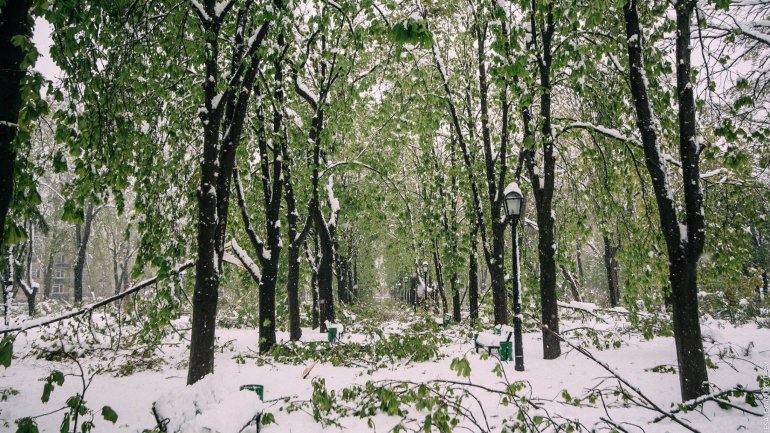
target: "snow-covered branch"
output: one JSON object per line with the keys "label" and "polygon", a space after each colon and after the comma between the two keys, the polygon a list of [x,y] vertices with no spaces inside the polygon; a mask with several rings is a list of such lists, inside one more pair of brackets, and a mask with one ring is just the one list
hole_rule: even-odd
{"label": "snow-covered branch", "polygon": [[236,240],[232,239],[228,244],[234,254],[243,264],[249,272],[254,280],[259,284],[261,280],[261,272],[259,268],[244,249],[240,247]]}

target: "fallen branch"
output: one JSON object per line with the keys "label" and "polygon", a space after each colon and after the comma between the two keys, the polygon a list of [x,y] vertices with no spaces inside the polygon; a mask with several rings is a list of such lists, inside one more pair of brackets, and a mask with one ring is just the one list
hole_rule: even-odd
{"label": "fallen branch", "polygon": [[[764,415],[763,413],[755,412],[726,400],[722,400],[721,397],[730,395],[735,392],[742,392],[755,394],[761,398],[762,392],[761,390],[748,390],[741,387],[737,387],[707,395],[688,401],[667,413],[674,414],[684,411],[689,411],[709,401],[713,401],[719,404],[723,404],[731,407],[748,414],[760,417]],[[664,415],[660,415],[652,421],[656,423],[668,417]]]}
{"label": "fallen branch", "polygon": [[[62,321],[66,319],[85,314],[95,309],[121,299],[153,284],[157,282],[158,275],[143,281],[128,289],[118,294],[102,300],[68,312],[59,316],[49,317],[44,317],[34,320],[29,320],[19,325],[5,328],[0,328],[0,335],[20,331],[24,331]],[[193,266],[194,262],[192,260],[182,264],[175,269],[172,273],[179,273]]]}
{"label": "fallen branch", "polygon": [[650,406],[651,410],[658,412],[665,418],[670,419],[693,433],[700,433],[698,430],[692,427],[671,413],[664,410],[648,397],[637,387],[622,377],[606,363],[598,359],[590,352],[586,349],[572,343],[563,337],[561,334],[550,329],[536,318],[533,317],[541,326],[543,330],[550,333],[555,336],[575,350],[582,354],[599,365],[608,372],[620,382],[629,388],[646,402]]}

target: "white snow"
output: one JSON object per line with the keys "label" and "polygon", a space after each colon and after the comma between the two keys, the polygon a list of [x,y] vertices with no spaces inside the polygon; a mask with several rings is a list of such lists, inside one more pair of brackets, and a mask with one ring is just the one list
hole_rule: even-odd
{"label": "white snow", "polygon": [[250,273],[256,277],[256,278],[261,279],[261,272],[259,268],[253,260],[249,256],[246,251],[241,248],[235,239],[232,239],[229,244],[233,252],[238,259],[249,269]]}
{"label": "white snow", "polygon": [[512,182],[507,185],[505,189],[504,188],[503,196],[507,196],[510,193],[514,192],[520,195],[522,195],[522,193],[518,183],[514,182]]}
{"label": "white snow", "polygon": [[202,16],[204,20],[208,21],[212,20],[211,19],[206,12],[204,6],[197,0],[191,0],[192,5],[196,8],[197,12]]}
{"label": "white snow", "polygon": [[234,0],[226,0],[218,2],[217,2],[214,9],[214,13],[216,17],[221,18],[222,14],[223,13],[225,8]]}
{"label": "white snow", "polygon": [[[563,355],[554,360],[542,360],[542,332],[526,324],[533,312],[525,310],[523,341],[525,372],[514,371],[514,362],[500,362],[497,357],[474,353],[474,343],[465,325],[437,331],[448,339],[439,346],[440,358],[419,363],[412,360],[388,362],[377,368],[356,359],[343,366],[327,362],[292,364],[265,357],[265,362],[254,362],[258,330],[251,328],[218,328],[215,372],[192,387],[185,387],[189,315],[173,322],[178,330],[154,357],[160,366],[126,375],[96,374],[86,395],[87,406],[96,410],[94,432],[131,433],[156,426],[150,411],[153,401],[170,421],[169,431],[190,432],[237,432],[262,407],[254,393],[237,391],[242,384],[260,384],[265,386],[264,410],[274,415],[276,423],[262,427],[264,432],[370,432],[369,421],[380,431],[391,431],[401,418],[378,411],[373,416],[359,417],[352,413],[334,418],[338,424],[323,426],[315,421],[310,410],[287,411],[289,405],[313,400],[313,381],[324,379],[328,389],[337,395],[336,403],[359,409],[361,401],[344,402],[338,397],[345,386],[407,381],[432,386],[448,380],[458,383],[457,389],[472,393],[475,398],[464,399],[466,409],[479,420],[488,420],[492,431],[500,431],[503,422],[516,416],[516,405],[501,405],[500,394],[484,392],[480,387],[505,391],[507,383],[525,381],[524,395],[553,414],[580,422],[590,430],[609,431],[598,424],[608,415],[617,422],[643,426],[646,433],[676,432],[683,429],[670,421],[652,422],[657,413],[618,399],[611,399],[606,406],[588,403],[586,395],[597,390],[613,391],[617,385],[597,364],[563,345]],[[606,309],[592,303],[560,304],[561,333],[575,345],[583,341],[594,356],[637,387],[661,407],[669,409],[679,404],[679,382],[676,374],[652,371],[661,365],[676,369],[676,350],[672,337],[657,337],[649,341],[629,331],[628,313],[622,309]],[[58,345],[58,339],[49,339],[56,327],[46,330],[34,329],[16,336],[13,365],[0,371],[1,386],[21,391],[18,395],[9,395],[1,405],[0,422],[39,415],[64,406],[66,399],[80,391],[79,378],[68,375],[63,387],[56,387],[48,404],[40,403],[41,380],[55,368],[69,375],[78,371],[78,366],[66,360],[46,361],[31,355],[34,348],[48,341]],[[718,390],[740,385],[756,389],[757,366],[761,367],[770,360],[770,330],[753,325],[739,326],[705,317],[703,321],[704,348],[718,368],[709,370],[709,380]],[[708,403],[700,410],[678,415],[699,432],[761,431],[763,419]],[[87,369],[114,368],[124,365],[141,365],[141,360],[129,352],[119,357],[106,345],[96,345],[78,359]],[[343,310],[339,315],[355,322],[346,329],[344,344],[381,345],[379,338],[362,330],[372,324],[359,323]],[[402,319],[377,323],[374,327],[386,337],[405,335],[410,324],[427,319],[401,310]],[[592,347],[591,338],[580,334],[586,327],[600,333],[601,338],[617,339],[621,347],[599,350]],[[319,352],[331,350],[320,331],[303,328],[303,345],[314,344]],[[58,431],[62,413],[37,418],[40,431]],[[460,378],[449,367],[455,358],[465,358],[471,370],[468,378]],[[103,405],[109,405],[120,415],[116,425],[104,421],[97,412]],[[501,327],[502,335],[480,336],[479,342],[497,345],[506,338],[507,327]],[[579,406],[567,405],[561,396],[562,389],[585,402]],[[406,407],[410,418],[421,422],[429,412]],[[475,430],[471,422],[463,419],[454,431]],[[288,332],[277,331],[278,344],[288,344]],[[76,349],[79,340],[70,334],[66,350]],[[96,311],[93,319],[98,323],[110,320]],[[719,353],[732,353],[742,359],[720,358]],[[423,431],[421,424],[409,424],[413,431]],[[494,372],[497,368],[505,375],[501,378]],[[253,426],[243,432],[254,433]],[[532,409],[531,415],[543,413]]]}
{"label": "white snow", "polygon": [[296,80],[297,87],[303,92],[308,95],[311,100],[316,104],[320,103],[319,102],[319,96],[308,87],[307,87],[302,79],[299,75],[297,75]]}
{"label": "white snow", "polygon": [[167,428],[169,432],[180,433],[216,432],[221,433],[240,433],[245,426],[249,424],[256,415],[264,411],[264,406],[255,392],[244,390],[239,392],[239,388],[226,385],[221,375],[212,374],[205,377],[193,385],[165,392],[155,400],[155,409],[161,419],[168,419]]}
{"label": "white snow", "polygon": [[330,227],[335,226],[338,214],[340,210],[340,205],[339,200],[335,197],[333,187],[334,189],[334,184],[333,175],[330,175],[326,186],[327,196],[328,194],[328,200],[331,210],[331,216],[328,224]]}

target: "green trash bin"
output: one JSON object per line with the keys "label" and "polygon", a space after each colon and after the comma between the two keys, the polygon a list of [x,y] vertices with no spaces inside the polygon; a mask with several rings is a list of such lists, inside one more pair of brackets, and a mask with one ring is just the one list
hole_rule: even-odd
{"label": "green trash bin", "polygon": [[443,317],[442,327],[445,329],[447,329],[449,325],[451,320],[451,316],[447,314]]}
{"label": "green trash bin", "polygon": [[333,342],[336,340],[337,336],[337,328],[335,327],[329,327],[327,330],[327,334],[328,342]]}
{"label": "green trash bin", "polygon": [[263,385],[255,384],[245,384],[247,385],[242,385],[240,386],[240,390],[246,390],[255,392],[259,397],[261,401],[262,400],[264,399],[264,387]]}
{"label": "green trash bin", "polygon": [[508,341],[500,342],[499,352],[501,361],[510,361],[513,359],[512,354],[512,342]]}

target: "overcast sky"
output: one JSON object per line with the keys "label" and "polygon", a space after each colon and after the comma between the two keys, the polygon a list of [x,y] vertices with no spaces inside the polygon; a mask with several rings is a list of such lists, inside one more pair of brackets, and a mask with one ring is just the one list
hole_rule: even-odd
{"label": "overcast sky", "polygon": [[61,70],[52,62],[50,55],[50,47],[52,44],[51,34],[52,30],[50,23],[40,17],[35,20],[35,26],[33,34],[33,41],[40,55],[36,63],[35,68],[42,73],[45,78],[53,81],[59,77]]}

